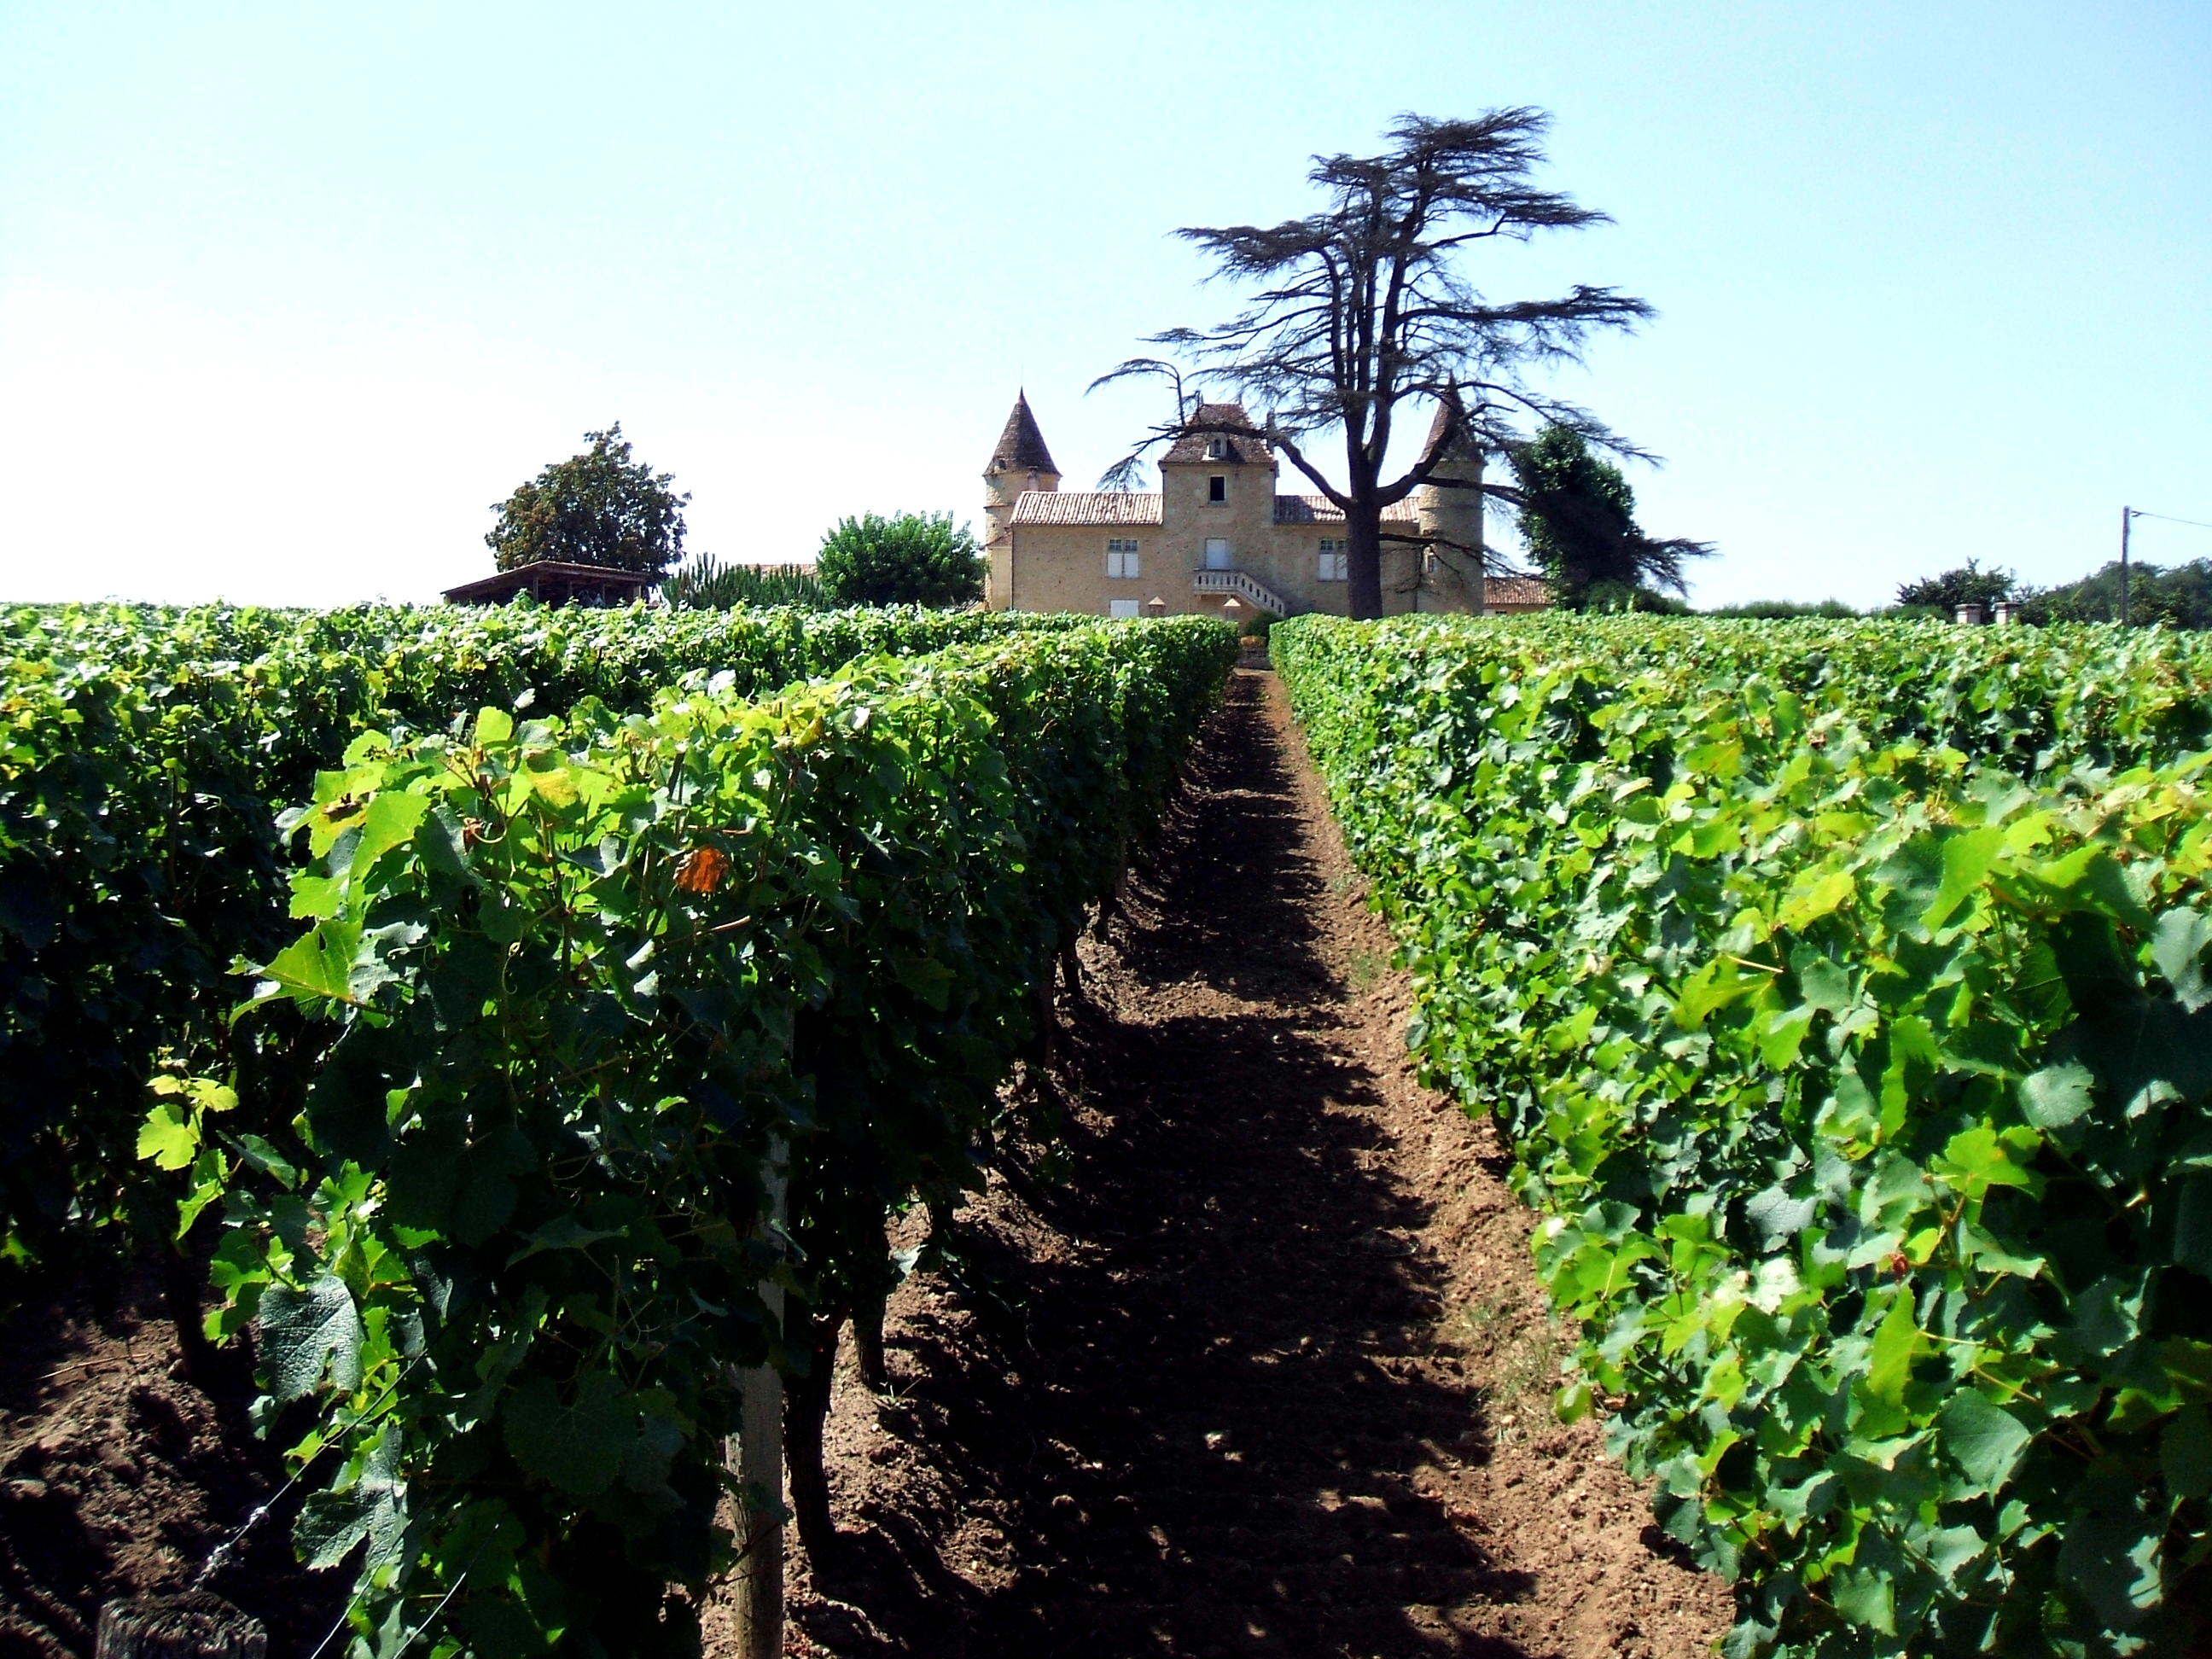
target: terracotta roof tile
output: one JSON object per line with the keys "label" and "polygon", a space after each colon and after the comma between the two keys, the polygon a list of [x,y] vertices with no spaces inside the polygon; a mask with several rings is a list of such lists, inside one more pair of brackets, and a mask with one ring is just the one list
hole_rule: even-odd
{"label": "terracotta roof tile", "polygon": [[1422,453],[1424,459],[1437,450],[1447,428],[1449,412],[1448,407],[1440,401],[1437,406],[1430,429],[1423,445]]}
{"label": "terracotta roof tile", "polygon": [[[1276,460],[1272,448],[1255,428],[1241,403],[1200,404],[1192,417],[1193,423],[1229,427],[1237,429],[1231,432],[1193,432],[1177,440],[1162,457],[1161,465],[1204,465],[1207,462],[1273,465]],[[1208,457],[1207,447],[1216,438],[1226,438],[1230,453],[1225,457]]]}
{"label": "terracotta roof tile", "polygon": [[[1325,496],[1317,495],[1279,495],[1275,497],[1274,520],[1277,524],[1311,523],[1344,523],[1346,514]],[[1417,522],[1417,514],[1410,504],[1402,501],[1385,509],[1382,517],[1386,523],[1407,524]]]}
{"label": "terracotta roof tile", "polygon": [[1486,606],[1549,607],[1552,599],[1547,585],[1540,579],[1526,577],[1492,575],[1484,580]]}
{"label": "terracotta roof tile", "polygon": [[1158,493],[1056,491],[1024,491],[1017,500],[1010,522],[1013,525],[1115,526],[1160,524],[1162,518],[1161,496]]}

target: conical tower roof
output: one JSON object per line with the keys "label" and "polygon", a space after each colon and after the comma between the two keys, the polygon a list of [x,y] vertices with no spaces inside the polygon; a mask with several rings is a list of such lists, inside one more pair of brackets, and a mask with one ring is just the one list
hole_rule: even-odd
{"label": "conical tower roof", "polygon": [[1060,475],[1027,402],[1024,391],[1018,395],[986,469],[987,476],[1006,471],[1034,471]]}
{"label": "conical tower roof", "polygon": [[[1422,453],[1424,459],[1437,453],[1443,446],[1450,428],[1450,411],[1447,405],[1439,401]],[[1453,447],[1453,455],[1463,458],[1472,453],[1463,436]]]}

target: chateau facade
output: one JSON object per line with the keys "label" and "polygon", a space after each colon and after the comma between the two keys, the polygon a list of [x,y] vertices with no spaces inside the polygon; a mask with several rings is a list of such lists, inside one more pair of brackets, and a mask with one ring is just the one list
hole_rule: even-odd
{"label": "chateau facade", "polygon": [[[1244,622],[1256,614],[1347,613],[1347,545],[1343,514],[1323,495],[1279,493],[1280,463],[1239,404],[1201,404],[1197,420],[1231,429],[1178,440],[1160,459],[1158,492],[1061,491],[1059,472],[1024,395],[1018,398],[984,472],[989,607],[1127,617],[1200,612]],[[1485,611],[1481,497],[1474,489],[1424,488],[1385,514],[1384,531],[1430,538],[1428,544],[1385,542],[1381,552],[1384,612]],[[1483,471],[1480,455],[1454,455],[1438,474],[1479,483]],[[1492,610],[1538,608],[1518,591],[1492,594]]]}

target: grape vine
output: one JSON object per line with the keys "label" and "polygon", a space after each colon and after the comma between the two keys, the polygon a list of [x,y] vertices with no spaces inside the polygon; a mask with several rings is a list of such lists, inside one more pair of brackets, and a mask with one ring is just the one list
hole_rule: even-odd
{"label": "grape vine", "polygon": [[2212,825],[2204,785],[2212,659],[2197,642],[2091,629],[2043,633],[1856,624],[1724,624],[1576,619],[1278,626],[1272,647],[1354,851],[1394,925],[1418,998],[1409,1040],[1431,1076],[1510,1129],[1544,1282],[1582,1335],[1561,1411],[1606,1407],[1611,1443],[1656,1489],[1662,1525],[1740,1588],[1729,1655],[2125,1654],[2178,1650],[2212,1530]]}
{"label": "grape vine", "polygon": [[[258,965],[240,1026],[281,1015],[305,1031],[314,1078],[295,1122],[266,1135],[230,1128],[252,1109],[251,1075],[179,1079],[155,1098],[140,1145],[191,1182],[185,1209],[222,1214],[211,1339],[255,1331],[268,1420],[307,1409],[313,1423],[289,1455],[320,1471],[294,1534],[305,1559],[328,1565],[358,1553],[356,1631],[369,1645],[441,1607],[452,1644],[486,1656],[538,1653],[566,1638],[628,1653],[696,1653],[699,1601],[732,1561],[723,1443],[736,1425],[740,1367],[821,1376],[821,1329],[886,1282],[885,1217],[904,1202],[947,1204],[981,1179],[976,1158],[1011,1109],[999,1087],[1037,1031],[1037,987],[1153,820],[1237,652],[1229,629],[1189,618],[1029,634],[903,660],[878,659],[758,701],[701,674],[629,714],[590,699],[554,719],[488,708],[450,737],[358,736],[286,823],[314,860],[290,878],[294,939]],[[791,1223],[769,1225],[763,1167],[787,1148]],[[757,1291],[781,1283],[805,1318],[780,1322]]]}

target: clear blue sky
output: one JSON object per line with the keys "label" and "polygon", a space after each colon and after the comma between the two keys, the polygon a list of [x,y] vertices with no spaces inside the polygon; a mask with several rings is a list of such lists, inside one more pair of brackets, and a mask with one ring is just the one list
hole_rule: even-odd
{"label": "clear blue sky", "polygon": [[[977,509],[980,467],[1020,383],[1073,486],[1088,483],[1156,410],[1149,390],[1080,394],[1150,331],[1225,313],[1175,226],[1275,218],[1305,210],[1310,153],[1374,148],[1389,117],[1534,103],[1555,115],[1550,179],[1619,223],[1486,258],[1475,275],[1499,296],[1589,280],[1649,297],[1661,318],[1557,383],[1667,460],[1632,473],[1647,530],[1714,540],[1698,601],[1776,596],[1882,601],[1897,581],[1976,556],[2051,583],[2114,556],[2121,504],[2212,521],[2212,16],[2203,0],[2048,3],[1146,5],[271,4],[0,0],[0,598],[216,598],[300,603],[418,597],[489,569],[487,506],[612,419],[693,495],[690,545],[734,558],[806,557],[836,516],[870,509]],[[2136,552],[2166,562],[2212,554],[2212,532],[2144,521]]]}

